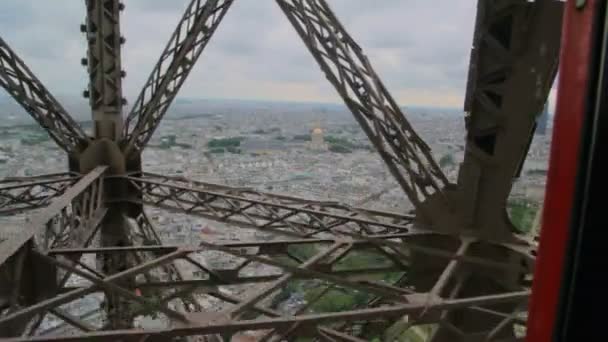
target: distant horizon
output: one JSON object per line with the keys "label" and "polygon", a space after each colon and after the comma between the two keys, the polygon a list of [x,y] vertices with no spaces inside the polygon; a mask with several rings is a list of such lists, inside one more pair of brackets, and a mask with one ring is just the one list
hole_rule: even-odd
{"label": "distant horizon", "polygon": [[[288,99],[281,100],[273,99],[250,98],[242,97],[244,98],[228,97],[203,97],[181,96],[177,96],[174,100],[173,104],[177,104],[181,101],[215,101],[219,102],[223,101],[242,102],[280,103],[305,104],[335,106],[346,106],[344,102],[340,101],[333,102],[323,101],[290,100]],[[405,104],[400,103],[399,106],[404,107],[426,109],[436,109],[457,110],[462,111],[462,109],[452,106],[435,105]],[[77,99],[81,102],[87,102],[89,101],[81,96],[82,95],[63,93],[52,94],[58,98],[66,98]],[[0,92],[0,97],[12,98],[7,92]]]}
{"label": "distant horizon", "polygon": [[[199,101],[202,102],[230,102],[280,104],[312,105],[339,107],[347,108],[346,103],[338,101],[334,102],[318,101],[292,100],[286,99],[282,100],[270,99],[242,98],[225,98],[219,97],[209,98],[205,97],[179,96],[174,99],[172,106],[177,105],[183,105],[189,102]],[[441,110],[464,113],[464,109],[452,106],[408,104],[399,104],[400,108],[428,110]],[[86,103],[88,100],[74,94],[59,93],[55,95],[61,104],[61,98],[78,99],[78,102]],[[550,100],[549,111],[549,116],[553,117],[555,108],[554,105]],[[10,98],[10,101],[14,101],[8,93],[0,91],[0,99],[3,97]],[[12,102],[20,108],[16,102]],[[130,108],[127,104],[126,109]]]}
{"label": "distant horizon", "polygon": [[[316,105],[333,106],[346,107],[345,103],[341,101],[332,102],[324,101],[317,101],[295,100],[285,99],[281,100],[273,99],[248,98],[224,97],[203,97],[181,96],[177,96],[171,105],[180,104],[180,101],[203,101],[220,102],[224,101],[229,102],[248,102],[286,104],[299,104]],[[465,112],[462,108],[452,106],[434,105],[407,104],[399,103],[399,106],[414,109],[438,109]],[[59,93],[53,95],[58,98],[61,104],[61,98],[67,98],[76,99],[80,102],[86,103],[88,100],[77,94]],[[3,95],[8,98],[12,98],[7,92],[0,92],[0,98]],[[128,104],[126,107],[129,108]]]}
{"label": "distant horizon", "polygon": [[[280,103],[303,104],[325,105],[330,106],[337,106],[346,107],[346,103],[338,101],[334,102],[318,101],[292,100],[286,99],[282,100],[270,99],[237,98],[218,98],[192,97],[188,96],[186,97],[176,97],[175,101],[186,100],[209,101],[223,101],[246,102]],[[429,109],[433,108],[436,109],[440,109],[461,110],[456,107],[450,106],[443,106],[439,105],[433,106],[428,105],[406,104],[399,104],[400,107],[421,108]]]}

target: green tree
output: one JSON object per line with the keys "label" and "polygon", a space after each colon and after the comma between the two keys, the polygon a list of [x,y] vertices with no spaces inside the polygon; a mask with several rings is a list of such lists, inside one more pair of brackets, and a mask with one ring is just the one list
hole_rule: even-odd
{"label": "green tree", "polygon": [[509,199],[508,206],[508,210],[512,222],[520,233],[528,233],[531,229],[536,215],[539,208],[539,204],[529,199],[525,198],[519,198],[517,199]]}
{"label": "green tree", "polygon": [[328,150],[335,153],[340,153],[344,154],[348,153],[352,153],[352,150],[346,147],[341,145],[337,145],[331,144],[330,146],[329,144]]}
{"label": "green tree", "polygon": [[214,139],[210,140],[207,144],[208,148],[212,149],[213,148],[222,148],[235,147],[239,147],[243,138],[241,137],[231,137],[233,138],[228,138]]}
{"label": "green tree", "polygon": [[310,134],[304,134],[302,135],[295,135],[293,138],[294,141],[311,141],[311,137]]}

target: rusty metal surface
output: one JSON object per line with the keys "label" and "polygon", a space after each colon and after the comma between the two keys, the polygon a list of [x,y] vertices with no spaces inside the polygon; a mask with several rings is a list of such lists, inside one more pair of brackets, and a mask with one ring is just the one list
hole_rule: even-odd
{"label": "rusty metal surface", "polygon": [[80,126],[66,111],[2,38],[0,36],[0,86],[6,90],[8,94],[12,96],[39,125],[44,128],[55,142],[63,149],[70,154],[77,154],[88,143],[88,137]]}

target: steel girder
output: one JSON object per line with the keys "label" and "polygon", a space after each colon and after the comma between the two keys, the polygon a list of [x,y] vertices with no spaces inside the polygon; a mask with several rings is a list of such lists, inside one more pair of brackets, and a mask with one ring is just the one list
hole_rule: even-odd
{"label": "steel girder", "polygon": [[[513,245],[484,241],[462,230],[462,222],[454,221],[456,229],[449,235],[431,232],[454,217],[452,190],[424,142],[418,137],[354,40],[346,32],[324,0],[276,0],[332,84],[347,104],[417,209],[417,228],[411,227],[414,217],[355,208],[332,202],[320,202],[143,173],[124,175],[124,159],[136,159],[153,133],[191,69],[233,1],[192,1],[121,130],[120,37],[118,18],[118,0],[88,0],[88,18],[85,27],[89,40],[90,95],[96,123],[95,138],[102,140],[97,149],[89,149],[88,160],[79,164],[93,171],[59,196],[43,213],[59,212],[58,226],[39,227],[51,239],[36,241],[27,229],[0,243],[0,270],[9,283],[25,284],[23,299],[9,300],[5,293],[0,300],[0,332],[4,335],[26,334],[13,340],[139,339],[164,340],[170,336],[208,335],[212,339],[230,339],[234,333],[257,330],[264,341],[293,340],[300,335],[323,341],[360,341],[404,331],[413,326],[434,324],[433,340],[518,340],[513,331],[514,325],[524,325],[529,276],[534,260],[531,245]],[[121,207],[134,204],[140,207],[145,204],[287,237],[279,240],[226,243],[205,240],[200,246],[163,246],[143,210],[129,218]],[[100,291],[106,295],[129,321],[138,314],[157,314],[167,319],[166,327],[150,331],[131,329],[131,323],[96,326],[61,307]],[[33,94],[50,104],[56,103],[12,52],[6,47],[0,49],[4,73],[35,89]],[[80,331],[78,336],[32,336],[48,313]],[[316,291],[293,310],[285,310],[280,293],[292,286]],[[329,312],[322,306],[329,292],[364,298],[352,307],[345,307],[339,312]],[[236,263],[235,267],[213,268],[196,261],[198,254],[217,253]],[[119,226],[127,245],[101,235],[102,247],[89,246],[101,227]],[[102,161],[109,160],[113,174],[107,184],[130,190],[102,195]],[[44,290],[33,286],[37,278],[23,266],[42,271],[36,276],[56,277],[58,270],[63,277]],[[103,260],[117,261],[121,266],[98,269],[84,263],[82,256],[91,254]],[[353,267],[352,258],[374,255],[373,267]],[[121,144],[122,151],[96,158],[98,151],[110,151],[113,145],[102,143],[107,138]],[[541,12],[540,22],[555,25],[554,14]],[[491,2],[497,13],[516,1]],[[543,35],[533,23],[530,36],[543,43]],[[71,274],[87,280],[84,284],[67,284]],[[183,263],[193,266],[197,273],[190,276],[182,271]],[[238,286],[249,293],[244,297],[228,292]],[[2,78],[2,86],[23,92],[24,90]],[[484,65],[474,54],[471,69]],[[473,329],[461,319],[475,316]],[[540,79],[548,79],[549,69],[539,72]],[[67,122],[63,130],[80,130]],[[555,45],[543,52],[551,57]],[[516,91],[507,101],[517,102]],[[222,304],[209,308],[209,301]],[[12,71],[17,63],[22,73]],[[72,201],[60,209],[62,201]],[[138,170],[138,164],[125,169]],[[21,103],[32,113],[25,100]]]}
{"label": "steel girder", "polygon": [[89,77],[89,87],[84,96],[89,98],[93,119],[95,136],[115,140],[120,139],[123,127],[122,109],[123,105],[122,88],[122,77],[125,75],[121,67],[121,45],[125,42],[120,33],[120,12],[124,5],[117,0],[86,0],[86,7],[87,11],[86,22],[82,27],[82,31],[86,34],[88,49],[88,59],[82,61],[87,65]]}
{"label": "steel girder", "polygon": [[[33,250],[45,256],[51,248],[84,248],[90,243],[106,212],[102,201],[103,177],[106,167],[99,167],[83,177],[60,196],[56,197],[48,207],[36,212],[27,225],[11,233],[3,229],[3,239],[0,243],[0,275],[2,282],[0,288],[0,311],[2,317],[31,304],[53,295],[56,288],[63,285],[69,276],[64,274],[64,280],[60,280],[56,269],[40,262],[40,258],[32,252]],[[27,326],[26,321],[16,321],[14,325],[0,328],[0,334],[4,336],[22,332]]]}
{"label": "steel girder", "polygon": [[126,119],[124,129],[125,143],[124,151],[127,156],[133,151],[140,153],[158,126],[161,120],[221,21],[232,4],[234,0],[192,0],[167,45]]}
{"label": "steel girder", "polygon": [[459,211],[464,220],[464,224],[487,236],[507,238],[515,230],[505,212],[505,204],[512,188],[513,180],[518,177],[528,153],[536,125],[536,118],[542,111],[557,72],[561,39],[561,26],[564,2],[554,0],[526,1],[520,0],[491,2],[479,1],[465,106],[467,135],[464,161],[459,171],[458,188],[461,193],[458,197]]}
{"label": "steel girder", "polygon": [[145,173],[139,176],[124,177],[142,197],[121,199],[188,214],[195,215],[230,224],[275,233],[299,237],[320,236],[325,232],[338,228],[348,231],[372,234],[405,233],[410,231],[413,216],[378,211],[360,208],[354,208],[335,202],[322,202],[289,196],[259,192],[251,189],[237,188],[208,183],[193,181],[182,178]]}
{"label": "steel girder", "polygon": [[33,209],[41,208],[46,206],[51,202],[53,198],[60,196],[80,179],[80,175],[73,173],[60,173],[31,177],[20,177],[6,178],[0,181],[0,215],[10,215]]}
{"label": "steel girder", "polygon": [[[7,238],[3,242],[0,257],[0,264],[11,256],[38,233],[45,232],[44,245],[39,247],[45,249],[57,244],[66,239],[70,240],[75,238],[74,234],[77,234],[86,222],[96,211],[101,205],[101,199],[102,193],[101,184],[106,167],[98,167],[82,178],[60,196],[54,199],[50,205],[31,219],[30,224]],[[57,225],[59,230],[46,229],[46,224],[50,222]]]}
{"label": "steel girder", "polygon": [[[162,247],[163,243],[160,238],[156,229],[143,210],[135,219],[126,221],[131,225],[129,230],[132,235],[130,240],[137,246],[143,245],[148,246]],[[159,272],[145,274],[146,283],[152,283],[161,279],[172,281],[178,283],[184,281],[184,276],[176,264],[169,264],[163,266]],[[201,306],[196,299],[189,295],[184,295],[181,299],[181,308],[188,312],[202,310]],[[151,249],[146,251],[145,249],[138,252],[132,253],[137,263],[141,263],[145,261],[163,255],[157,250]]]}
{"label": "steel girder", "polygon": [[[325,0],[277,0],[277,2],[329,80],[347,105],[413,204],[418,209],[421,203],[434,194],[440,194],[443,188],[449,184],[447,179],[433,158],[430,148],[417,134],[374,70],[362,50],[347,32],[334,14]],[[426,216],[432,221],[431,212],[419,212],[419,216]]]}
{"label": "steel girder", "polygon": [[[123,112],[122,79],[124,75],[121,65],[121,48],[124,40],[120,32],[120,13],[125,6],[118,0],[87,0],[86,5],[86,23],[81,26],[82,32],[86,34],[88,50],[87,69],[89,76],[89,88],[85,93],[89,98],[94,126],[94,140],[79,160],[79,171],[84,172],[99,165],[108,165],[108,173],[124,173],[125,166],[124,157],[120,152],[118,145],[122,138],[123,126]],[[125,207],[108,205],[108,212],[101,223],[100,232],[100,242],[102,246],[130,245],[129,228],[126,224]],[[125,300],[109,291],[105,291],[106,299],[104,304],[109,326],[116,328],[128,328],[132,326],[132,319]],[[102,255],[98,261],[102,270],[108,274],[118,273],[136,261],[120,255]],[[108,199],[121,189],[119,184],[107,182],[104,201],[107,205]],[[126,278],[120,284],[127,287],[132,279]]]}
{"label": "steel girder", "polygon": [[[350,238],[333,234],[325,239],[291,239],[226,243],[206,241],[199,246],[141,246],[86,248],[51,248],[39,257],[50,264],[91,281],[87,283],[59,287],[54,296],[0,317],[0,327],[31,318],[48,310],[67,323],[82,331],[76,336],[44,336],[17,338],[13,340],[111,340],[149,337],[158,339],[179,336],[220,334],[224,336],[255,330],[263,341],[293,340],[296,336],[320,337],[324,334],[345,336],[351,340],[366,340],[386,330],[402,331],[411,326],[441,324],[445,313],[455,310],[481,312],[495,316],[499,323],[483,335],[490,338],[506,326],[505,322],[523,324],[528,291],[501,292],[480,296],[457,296],[452,298],[449,294],[460,282],[453,271],[455,267],[482,266],[491,270],[511,268],[508,263],[493,263],[470,256],[478,241],[462,240],[444,259],[442,269],[432,287],[423,289],[409,286],[408,274],[410,262],[408,236],[399,243],[395,236]],[[65,319],[53,313],[56,308],[103,289],[123,297],[135,306],[135,313],[155,313],[168,318],[167,327],[148,331],[136,329],[102,331],[76,317]],[[107,253],[155,253],[153,257],[118,274],[110,275],[86,267],[78,260],[76,265],[63,262],[85,254],[97,255]],[[184,279],[152,278],[144,276],[166,266],[177,265],[176,260],[187,263],[197,270]],[[288,301],[284,290],[292,287],[316,288],[315,294],[287,312],[280,305]],[[223,269],[213,268],[200,264],[197,254],[219,253],[236,261],[234,266]],[[322,304],[335,293],[360,298],[358,303],[344,308],[342,312],[329,312]],[[215,306],[203,306],[205,312],[189,313],[176,309],[174,299],[189,295],[204,303],[217,302]],[[118,281],[126,277],[135,277],[141,297],[134,294],[133,289],[120,286]],[[376,262],[363,267],[351,260],[362,256],[375,257]],[[513,305],[515,311],[503,311],[504,303]]]}
{"label": "steel girder", "polygon": [[66,111],[36,77],[4,40],[0,36],[0,86],[6,90],[25,110],[39,125],[43,127],[57,144],[70,155],[77,155],[87,144],[89,139],[81,127]]}
{"label": "steel girder", "polygon": [[[505,204],[517,166],[521,166],[529,141],[529,136],[535,115],[545,101],[555,73],[559,48],[560,24],[562,3],[551,1],[528,2],[523,0],[494,2],[480,0],[475,45],[471,65],[471,77],[481,76],[486,84],[471,82],[468,86],[476,91],[475,84],[493,100],[501,102],[495,105],[506,111],[500,117],[494,116],[502,135],[495,163],[488,161],[485,165],[488,176],[479,172],[470,172],[472,161],[479,167],[478,154],[474,154],[462,168],[458,186],[452,186],[446,182],[434,184],[430,175],[440,175],[433,171],[436,166],[428,150],[420,148],[413,151],[427,151],[426,163],[421,163],[414,172],[411,168],[399,169],[394,166],[396,158],[388,158],[382,143],[378,138],[399,141],[395,146],[402,149],[409,147],[406,139],[397,140],[398,136],[388,130],[381,131],[384,126],[376,121],[372,126],[361,113],[362,107],[373,119],[383,113],[386,121],[388,107],[394,103],[388,94],[384,98],[373,91],[386,91],[363,54],[335,17],[324,0],[277,0],[330,81],[334,85],[374,144],[416,208],[417,224],[436,230],[456,235],[476,236],[487,241],[518,241],[505,213]],[[454,294],[483,295],[489,288],[504,292],[522,287],[516,266],[511,272],[497,273],[485,279],[479,279],[482,269],[470,268],[469,274],[455,267],[449,270],[462,278],[462,285]],[[432,337],[432,342],[467,340],[495,325],[494,319],[485,315],[477,315],[464,319],[465,314],[461,312],[443,313],[445,322],[457,330],[440,327]],[[418,257],[412,264],[412,273],[416,286],[427,286],[436,274],[421,264],[435,264],[433,259]],[[500,251],[493,248],[491,243],[482,248],[484,257],[494,261],[502,258]],[[411,167],[412,161],[421,161],[419,155],[401,153],[406,165]],[[476,73],[493,63],[501,67],[510,62],[501,75],[494,69]],[[512,326],[505,328],[496,338],[513,338]],[[497,49],[495,35],[511,44],[503,48],[504,52]],[[487,118],[476,114],[478,127],[487,124]],[[426,247],[437,246],[439,241],[428,240],[423,242]],[[519,240],[524,250],[534,248],[527,241]],[[422,186],[422,197],[411,185]],[[509,15],[513,15],[515,20],[504,24]],[[486,15],[491,18],[495,23],[484,22]],[[372,127],[382,132],[374,137]],[[402,178],[410,175],[409,185]],[[427,185],[431,192],[423,191]],[[477,53],[486,54],[481,59]],[[517,84],[527,84],[525,89]],[[468,120],[469,134],[472,126]]]}

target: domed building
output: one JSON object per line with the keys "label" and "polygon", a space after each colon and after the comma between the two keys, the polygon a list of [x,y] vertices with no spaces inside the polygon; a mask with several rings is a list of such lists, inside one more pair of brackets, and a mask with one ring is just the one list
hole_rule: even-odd
{"label": "domed building", "polygon": [[310,148],[314,150],[325,150],[327,149],[327,145],[324,140],[324,133],[322,129],[318,127],[317,127],[313,129],[311,133],[311,137]]}

